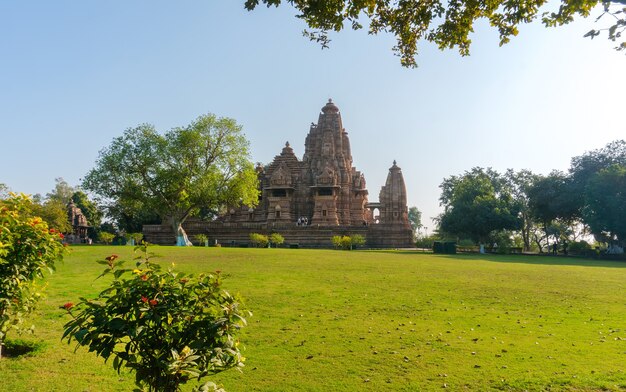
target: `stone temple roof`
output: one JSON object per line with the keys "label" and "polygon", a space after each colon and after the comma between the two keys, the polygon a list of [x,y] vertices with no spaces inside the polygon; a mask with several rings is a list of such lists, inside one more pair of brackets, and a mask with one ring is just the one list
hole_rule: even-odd
{"label": "stone temple roof", "polygon": [[332,99],[329,99],[327,104],[321,109],[323,113],[327,114],[328,113],[337,113],[339,112],[339,108],[332,102]]}

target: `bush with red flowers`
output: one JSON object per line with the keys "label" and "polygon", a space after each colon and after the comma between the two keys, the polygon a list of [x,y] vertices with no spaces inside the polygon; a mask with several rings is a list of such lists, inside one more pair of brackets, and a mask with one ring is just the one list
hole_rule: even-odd
{"label": "bush with red flowers", "polygon": [[[113,357],[113,367],[119,372],[123,366],[135,372],[135,382],[140,389],[151,391],[180,391],[180,385],[192,379],[198,379],[231,368],[241,368],[245,359],[240,352],[237,333],[246,323],[245,317],[250,314],[243,306],[240,300],[221,288],[221,273],[211,273],[194,276],[176,272],[172,268],[162,271],[160,266],[150,260],[152,256],[144,245],[134,248],[140,252],[134,269],[122,269],[124,262],[113,255],[99,262],[107,267],[100,276],[112,274],[114,278],[110,287],[101,292],[97,298],[92,300],[81,298],[81,302],[66,309],[73,319],[65,325],[64,340],[77,342],[77,347],[84,346],[106,359]],[[207,382],[196,389],[201,391],[220,390],[214,383]]]}
{"label": "bush with red flowers", "polygon": [[9,198],[0,201],[0,357],[3,342],[9,330],[14,329],[19,331],[25,315],[33,310],[40,295],[33,283],[38,278],[43,278],[45,270],[53,271],[56,262],[62,258],[64,247],[61,241],[63,235],[50,228],[41,218],[32,216],[32,200],[24,194],[11,194]]}

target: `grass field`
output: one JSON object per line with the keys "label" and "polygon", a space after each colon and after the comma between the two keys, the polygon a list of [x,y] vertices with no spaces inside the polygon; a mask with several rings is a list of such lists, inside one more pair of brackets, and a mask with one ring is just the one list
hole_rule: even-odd
{"label": "grass field", "polygon": [[[229,391],[342,391],[503,390],[573,390],[577,391],[626,390],[626,263],[593,261],[553,257],[470,255],[442,256],[403,251],[357,251],[154,247],[162,263],[176,262],[177,268],[190,272],[222,270],[228,277],[224,283],[229,290],[241,293],[254,314],[242,337],[248,359],[243,372],[229,371],[212,377]],[[58,307],[68,301],[76,302],[79,296],[94,296],[107,282],[103,280],[93,281],[103,267],[93,262],[115,252],[130,260],[131,247],[76,247],[48,280],[47,296],[31,320],[37,327],[35,335],[23,335],[24,340],[41,341],[44,347],[34,355],[0,360],[0,391],[132,391],[133,375],[115,374],[110,365],[81,348],[77,351],[59,340],[67,317]]]}

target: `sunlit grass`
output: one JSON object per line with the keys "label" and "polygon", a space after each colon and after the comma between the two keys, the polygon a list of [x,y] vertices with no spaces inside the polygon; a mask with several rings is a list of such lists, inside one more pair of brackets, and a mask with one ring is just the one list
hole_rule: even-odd
{"label": "sunlit grass", "polygon": [[[175,262],[178,269],[193,272],[220,270],[227,275],[226,288],[242,294],[253,314],[242,338],[248,359],[243,372],[231,371],[212,377],[231,391],[327,391],[440,390],[445,387],[454,390],[626,390],[626,274],[626,264],[561,258],[517,256],[439,256],[410,252],[396,252],[264,249],[195,248],[154,247],[164,263]],[[77,350],[59,340],[67,318],[60,304],[96,294],[108,282],[94,279],[103,267],[92,261],[114,253],[130,260],[132,247],[76,247],[48,281],[47,296],[32,319],[37,326],[36,335],[22,338],[44,342],[44,348],[34,355],[0,360],[0,378],[3,390],[131,391],[134,377],[129,374],[118,375],[101,359],[81,348]]]}

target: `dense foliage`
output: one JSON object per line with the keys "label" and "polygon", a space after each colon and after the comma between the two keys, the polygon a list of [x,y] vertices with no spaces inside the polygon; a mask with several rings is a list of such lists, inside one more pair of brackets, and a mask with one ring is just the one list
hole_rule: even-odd
{"label": "dense foliage", "polygon": [[[475,241],[497,243],[501,249],[517,245],[512,243],[519,240],[526,251],[534,247],[539,251],[556,246],[567,248],[567,243],[580,243],[584,236],[592,234],[598,242],[624,246],[626,239],[626,197],[626,141],[620,140],[609,143],[604,147],[573,158],[568,172],[553,171],[547,175],[536,175],[525,169],[517,172],[509,169],[503,176],[491,169],[476,168],[460,176],[452,176],[444,180],[440,200],[446,211],[439,217],[439,231],[459,239],[469,238]],[[589,244],[578,247],[584,251]]]}
{"label": "dense foliage", "polygon": [[591,232],[595,233],[597,237],[605,241],[623,243],[626,239],[626,166],[616,164],[600,170],[592,176],[585,190],[585,198],[586,202],[583,211],[583,217],[585,222],[589,225]]}
{"label": "dense foliage", "polygon": [[492,232],[503,230],[519,230],[522,226],[522,222],[519,216],[520,207],[514,200],[502,176],[496,172],[489,169],[475,168],[461,176],[452,176],[444,180],[441,186],[442,192],[440,200],[445,212],[439,217],[439,228],[442,232],[465,238],[470,238],[476,242],[485,243]]}
{"label": "dense foliage", "polygon": [[[251,313],[245,310],[239,299],[221,288],[222,278],[219,271],[210,274],[188,275],[174,271],[173,267],[163,271],[159,265],[152,262],[146,246],[136,247],[141,251],[134,269],[125,269],[117,255],[112,255],[99,262],[107,267],[100,276],[112,274],[115,280],[94,299],[83,299],[75,307],[70,301],[63,306],[73,318],[65,326],[64,340],[77,342],[77,347],[86,346],[89,350],[106,359],[113,357],[113,367],[119,371],[123,366],[134,372],[137,386],[148,391],[179,391],[181,384],[232,368],[241,368],[245,359],[241,354],[237,337],[238,330],[246,325],[246,316]],[[205,383],[201,388],[208,391],[212,383]]]}
{"label": "dense foliage", "polygon": [[194,236],[194,239],[197,241],[198,245],[204,246],[208,246],[208,236],[204,234],[198,234]]}
{"label": "dense foliage", "polygon": [[339,235],[331,237],[331,242],[335,248],[346,250],[351,250],[359,246],[365,245],[366,241],[365,237],[361,235],[357,234],[340,236]]}
{"label": "dense foliage", "polygon": [[249,236],[251,242],[253,246],[258,247],[267,247],[269,240],[268,236],[258,233],[251,233]]}
{"label": "dense foliage", "polygon": [[[400,58],[403,66],[412,67],[416,66],[417,44],[422,40],[432,42],[442,49],[457,48],[461,55],[469,55],[471,41],[470,34],[474,32],[474,24],[481,19],[487,20],[490,26],[498,30],[501,46],[518,34],[519,26],[540,18],[545,26],[552,27],[569,23],[576,17],[587,17],[596,6],[601,4],[605,11],[600,15],[611,21],[602,30],[607,30],[608,39],[618,42],[617,50],[626,49],[626,41],[620,42],[621,34],[626,28],[626,21],[623,10],[617,4],[626,5],[626,0],[585,0],[575,1],[561,0],[559,8],[552,13],[546,8],[547,0],[530,0],[522,2],[517,0],[456,0],[452,1],[433,0],[429,1],[411,0],[396,1],[390,0],[344,0],[328,1],[284,0],[298,10],[298,15],[313,31],[306,31],[305,35],[327,47],[330,40],[327,34],[331,31],[341,31],[347,25],[356,30],[364,27],[359,20],[362,16],[368,18],[369,34],[388,32],[396,37],[397,44],[393,49]],[[284,1],[278,0],[245,0],[245,8],[252,11],[260,4],[271,6],[278,6]],[[591,30],[586,36],[593,38],[601,33],[597,30]]]}
{"label": "dense foliage", "polygon": [[2,343],[10,328],[18,329],[23,321],[23,316],[31,312],[40,296],[35,284],[35,279],[43,278],[45,270],[52,271],[55,267],[55,263],[62,258],[64,248],[61,242],[63,235],[54,229],[50,229],[45,221],[32,215],[32,201],[28,196],[12,194],[6,199],[0,201],[0,356]]}
{"label": "dense foliage", "polygon": [[99,238],[101,242],[108,245],[112,243],[115,238],[115,234],[107,232],[102,232],[101,234],[100,232]]}
{"label": "dense foliage", "polygon": [[50,228],[53,228],[59,232],[64,233],[72,233],[72,226],[68,219],[67,205],[57,199],[51,199],[53,198],[40,202],[34,199],[31,203],[31,211],[33,216],[38,216],[47,223]]}
{"label": "dense foliage", "polygon": [[275,248],[276,247],[283,244],[285,241],[284,237],[281,234],[277,233],[272,233],[271,235],[270,233],[269,240],[270,244],[273,244]]}

